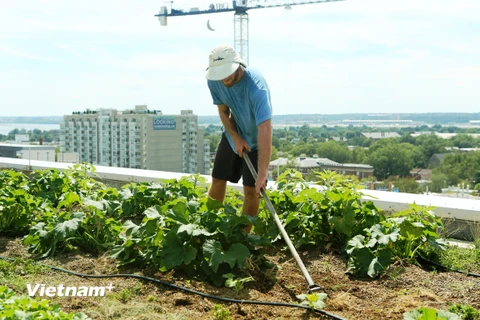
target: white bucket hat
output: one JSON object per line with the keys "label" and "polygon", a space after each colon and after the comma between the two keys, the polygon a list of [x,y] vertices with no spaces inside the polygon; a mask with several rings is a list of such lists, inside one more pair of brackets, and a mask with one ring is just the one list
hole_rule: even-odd
{"label": "white bucket hat", "polygon": [[242,60],[239,54],[231,47],[227,45],[219,45],[212,50],[209,56],[209,66],[206,71],[205,76],[208,80],[218,81],[226,78],[232,74],[237,70],[239,65],[246,67],[246,64]]}

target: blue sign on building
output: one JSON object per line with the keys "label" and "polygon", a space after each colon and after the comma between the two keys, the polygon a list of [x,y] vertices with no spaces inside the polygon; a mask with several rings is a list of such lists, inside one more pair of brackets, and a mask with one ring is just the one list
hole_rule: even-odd
{"label": "blue sign on building", "polygon": [[175,130],[176,128],[176,122],[174,117],[170,116],[162,116],[158,117],[154,117],[153,120],[153,129],[156,130]]}

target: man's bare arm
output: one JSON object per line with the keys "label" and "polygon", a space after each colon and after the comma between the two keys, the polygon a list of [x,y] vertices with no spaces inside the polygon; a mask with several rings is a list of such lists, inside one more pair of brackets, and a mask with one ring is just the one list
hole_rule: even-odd
{"label": "man's bare arm", "polygon": [[250,148],[244,139],[240,135],[237,130],[235,120],[231,116],[230,109],[225,105],[218,105],[218,109],[220,118],[225,129],[229,134],[232,138],[234,142],[236,151],[241,158],[243,154],[243,150],[250,151]]}
{"label": "man's bare arm", "polygon": [[217,105],[220,118],[225,129],[230,135],[233,139],[234,138],[239,135],[238,134],[237,130],[236,125],[233,118],[230,115],[230,109],[225,105]]}
{"label": "man's bare arm", "polygon": [[266,188],[266,181],[268,177],[268,169],[271,157],[272,143],[272,127],[271,120],[267,120],[258,125],[258,176],[256,188],[257,188],[257,193],[260,193],[260,188]]}

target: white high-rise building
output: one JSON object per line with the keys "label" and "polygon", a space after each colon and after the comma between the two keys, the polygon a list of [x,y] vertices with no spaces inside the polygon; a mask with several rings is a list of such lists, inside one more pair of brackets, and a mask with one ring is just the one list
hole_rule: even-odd
{"label": "white high-rise building", "polygon": [[61,152],[78,152],[80,162],[86,162],[98,165],[189,173],[210,174],[209,141],[204,139],[204,128],[198,126],[198,117],[190,110],[182,110],[180,115],[163,115],[159,110],[148,110],[147,105],[138,105],[132,110],[101,109],[94,111],[88,109],[83,112],[75,112],[71,115],[65,116],[63,122],[60,126],[60,146]]}

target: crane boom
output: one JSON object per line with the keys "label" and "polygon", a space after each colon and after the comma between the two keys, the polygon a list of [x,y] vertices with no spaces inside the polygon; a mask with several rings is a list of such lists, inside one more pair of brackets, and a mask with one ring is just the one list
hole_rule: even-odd
{"label": "crane boom", "polygon": [[155,15],[159,20],[162,26],[167,26],[167,17],[182,16],[229,12],[234,12],[234,44],[235,49],[240,55],[244,61],[248,64],[249,60],[248,53],[248,10],[255,9],[281,7],[290,8],[291,6],[321,3],[344,1],[342,0],[232,0],[231,4],[226,2],[222,3],[210,3],[207,8],[194,7],[187,9],[178,9],[170,8],[170,10],[165,6],[161,6],[159,13]]}

